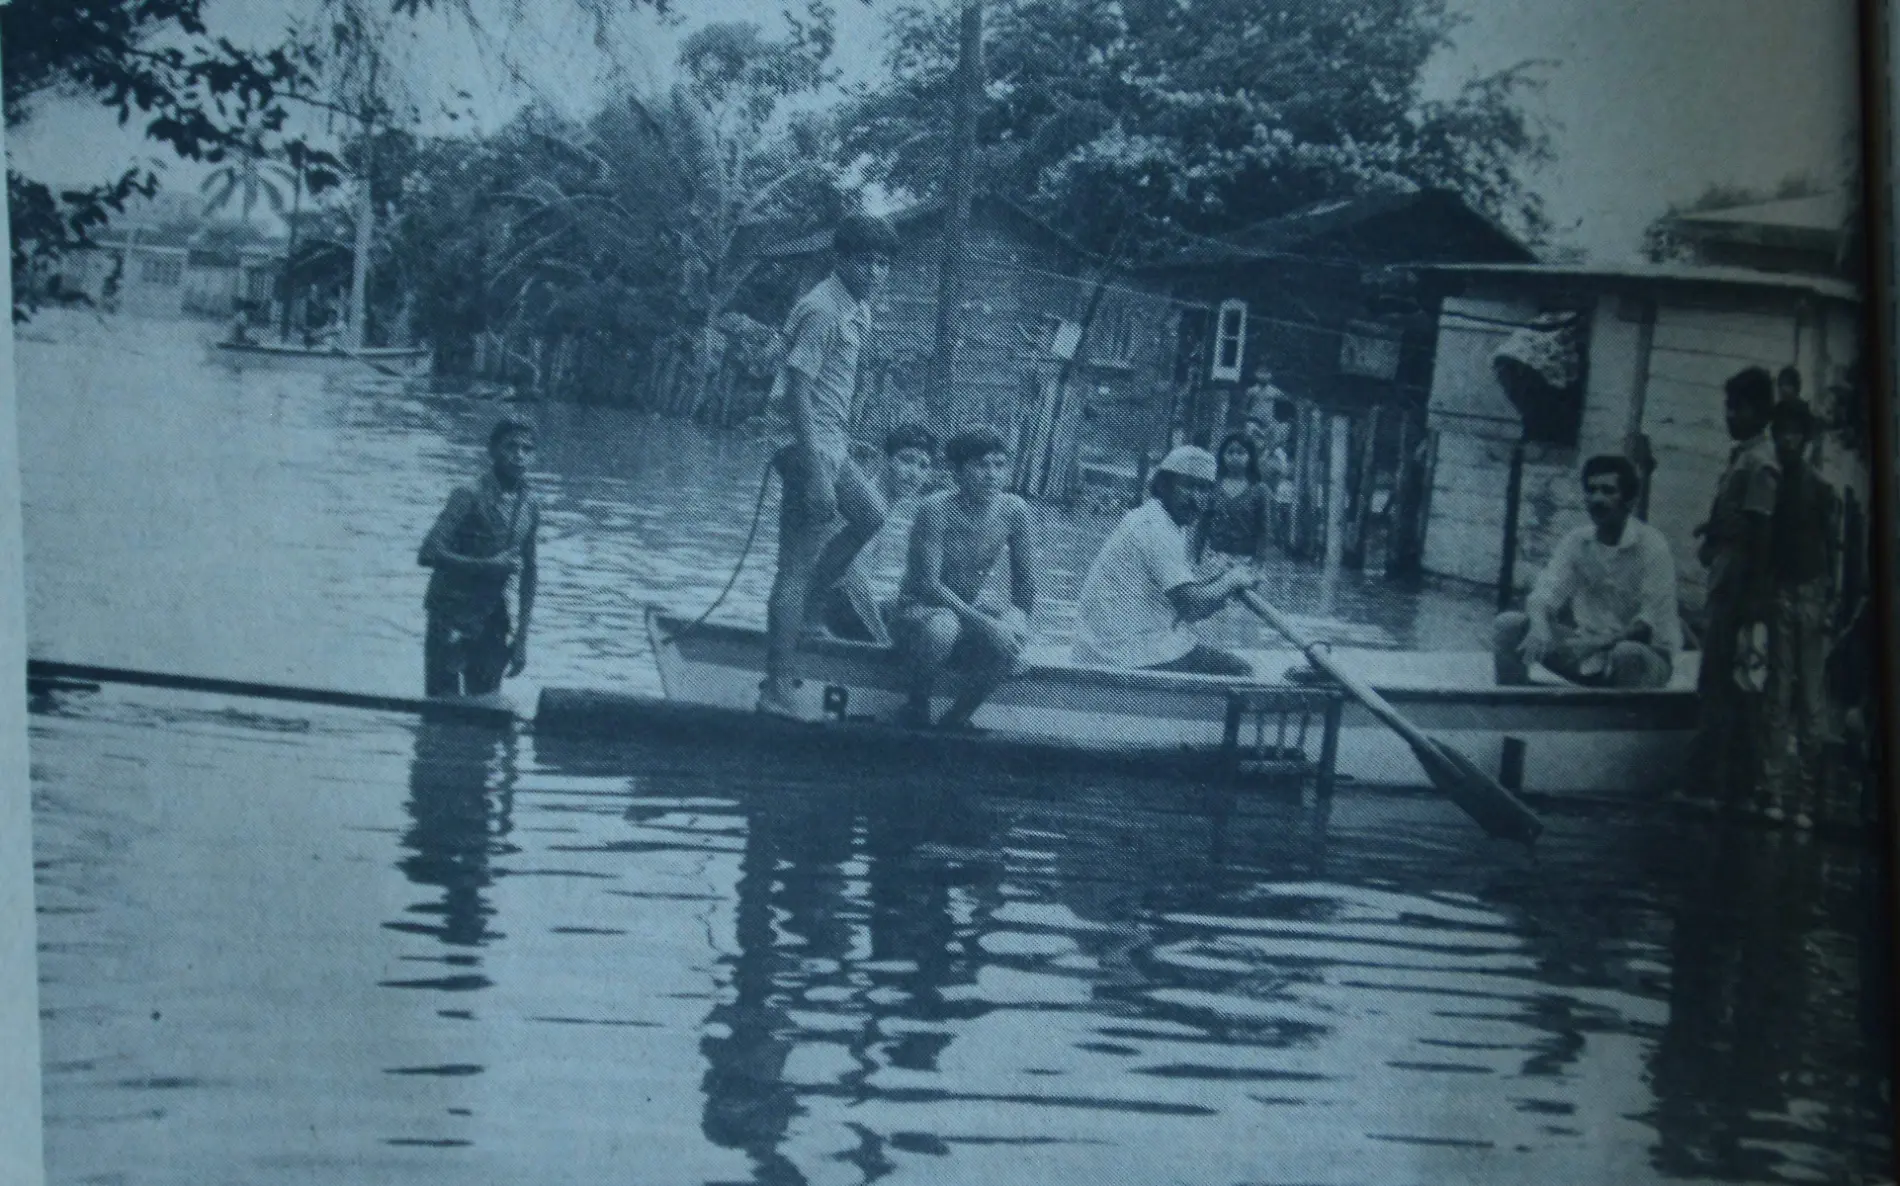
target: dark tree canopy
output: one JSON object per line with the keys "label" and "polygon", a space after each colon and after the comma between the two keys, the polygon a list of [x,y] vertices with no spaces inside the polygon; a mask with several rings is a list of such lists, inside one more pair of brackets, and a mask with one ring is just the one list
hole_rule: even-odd
{"label": "dark tree canopy", "polygon": [[[210,35],[203,22],[203,0],[16,0],[0,10],[5,115],[8,128],[22,127],[42,99],[76,97],[100,103],[126,124],[140,118],[146,135],[185,159],[219,162],[229,153],[254,151],[264,138],[280,133],[287,115],[282,100],[305,76],[291,46],[254,53]],[[158,183],[151,170],[130,167],[117,178],[88,188],[62,191],[10,168],[8,174],[16,320],[31,308],[34,275],[39,266],[82,242],[136,195],[155,193]],[[300,165],[321,170],[324,161],[298,145],[289,149]]]}
{"label": "dark tree canopy", "polygon": [[[1134,235],[1136,252],[1246,225],[1314,201],[1398,186],[1444,186],[1533,236],[1544,229],[1540,204],[1522,180],[1523,169],[1548,158],[1547,137],[1518,102],[1536,83],[1531,63],[1472,82],[1452,101],[1430,101],[1420,94],[1424,69],[1456,29],[1446,0],[991,0],[986,16],[987,100],[979,131],[985,185],[1039,210],[1057,225],[1099,248]],[[865,156],[879,181],[923,197],[941,191],[955,57],[955,11],[912,4],[894,12],[889,81],[862,97],[844,118],[850,149]]]}
{"label": "dark tree canopy", "polygon": [[[290,42],[263,51],[242,47],[211,33],[204,20],[205,0],[13,0],[0,8],[0,71],[4,72],[4,113],[9,129],[23,126],[43,99],[82,99],[114,111],[123,125],[140,120],[144,134],[183,159],[220,162],[228,155],[265,153],[285,159],[314,191],[335,180],[337,160],[283,134],[290,104],[313,84],[311,48]],[[156,193],[159,179],[150,169],[128,168],[118,177],[87,188],[63,190],[9,168],[8,179],[16,321],[32,309],[34,275],[68,250],[81,245],[134,197]],[[349,0],[368,9],[383,6],[399,15],[440,8],[476,15],[474,0]],[[602,28],[613,11],[640,8],[666,12],[669,0],[568,0]]]}

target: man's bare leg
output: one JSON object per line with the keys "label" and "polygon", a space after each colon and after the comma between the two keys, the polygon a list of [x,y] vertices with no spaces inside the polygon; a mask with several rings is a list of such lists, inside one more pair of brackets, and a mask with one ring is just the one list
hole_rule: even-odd
{"label": "man's bare leg", "polygon": [[973,650],[974,656],[968,670],[961,673],[961,690],[938,723],[939,729],[968,730],[974,713],[1015,670],[1016,656],[998,647],[979,631],[971,634],[966,647]]}

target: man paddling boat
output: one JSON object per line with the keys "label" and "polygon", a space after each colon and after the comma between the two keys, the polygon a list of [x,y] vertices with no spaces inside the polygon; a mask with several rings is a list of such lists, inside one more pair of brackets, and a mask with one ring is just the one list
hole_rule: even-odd
{"label": "man paddling boat", "polygon": [[1255,583],[1252,569],[1241,565],[1201,580],[1189,560],[1190,531],[1206,510],[1218,471],[1216,458],[1205,449],[1184,445],[1167,454],[1150,480],[1150,498],[1125,515],[1105,542],[1084,579],[1078,606],[1073,658],[1079,664],[1251,678],[1253,667],[1237,654],[1203,644],[1188,625],[1211,616]]}

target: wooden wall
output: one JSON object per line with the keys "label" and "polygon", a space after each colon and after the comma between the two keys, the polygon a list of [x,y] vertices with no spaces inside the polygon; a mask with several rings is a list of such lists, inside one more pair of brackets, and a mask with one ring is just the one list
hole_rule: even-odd
{"label": "wooden wall", "polygon": [[[1589,455],[1629,451],[1634,434],[1646,434],[1656,464],[1648,494],[1648,518],[1672,543],[1685,605],[1698,608],[1704,595],[1704,573],[1695,558],[1694,528],[1704,520],[1732,444],[1725,429],[1722,384],[1746,365],[1801,367],[1810,404],[1828,413],[1827,377],[1858,356],[1857,323],[1852,306],[1788,293],[1678,290],[1600,292],[1589,299],[1585,408],[1576,448],[1532,447],[1528,452],[1521,500],[1515,585],[1526,589],[1563,533],[1584,522],[1578,468]],[[1519,433],[1516,415],[1490,375],[1490,358],[1510,329],[1487,321],[1520,321],[1536,313],[1540,302],[1521,292],[1478,298],[1446,298],[1442,308],[1431,408],[1438,448],[1424,563],[1428,571],[1481,583],[1495,582],[1501,567],[1506,486],[1511,445]],[[1823,449],[1824,470],[1833,482],[1857,487],[1865,505],[1865,468],[1855,457]]]}
{"label": "wooden wall", "polygon": [[[980,207],[973,212],[952,392],[926,390],[933,347],[942,237],[935,226],[905,231],[902,250],[875,305],[875,321],[867,355],[857,432],[873,440],[897,422],[914,419],[945,433],[956,431],[959,407],[972,410],[961,418],[987,422],[1008,434],[1050,404],[1048,385],[1063,370],[1049,352],[1058,319],[1081,323],[1101,275],[1075,252],[1017,220]],[[1073,470],[1077,453],[1095,457],[1126,457],[1131,466],[1164,432],[1165,394],[1175,335],[1175,304],[1120,273],[1103,282],[1088,332],[1082,339],[1059,403],[1074,421],[1063,430],[1063,468]]]}

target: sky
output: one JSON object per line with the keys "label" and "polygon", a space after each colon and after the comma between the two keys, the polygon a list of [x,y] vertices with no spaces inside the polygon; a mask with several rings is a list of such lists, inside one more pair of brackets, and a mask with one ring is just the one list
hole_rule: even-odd
{"label": "sky", "polygon": [[[1857,141],[1856,11],[1850,0],[1450,0],[1464,20],[1452,44],[1432,62],[1423,80],[1428,96],[1449,96],[1466,80],[1536,59],[1545,87],[1528,105],[1551,129],[1556,160],[1531,178],[1555,226],[1553,243],[1603,263],[1636,257],[1643,228],[1671,203],[1691,199],[1712,183],[1767,188],[1796,173],[1829,183],[1844,177]],[[519,0],[469,0],[485,20],[476,32],[449,16],[430,17],[411,40],[412,70],[427,81],[424,107],[430,131],[496,126],[530,96],[580,112],[616,79],[657,80],[686,32],[710,21],[754,19],[772,29],[780,9],[770,0],[673,0],[682,18],[665,24],[644,13],[622,17],[606,33],[607,53],[595,46],[595,30],[550,0],[526,6],[519,22],[502,19],[501,6]],[[65,183],[102,179],[135,158],[164,160],[162,154],[95,108],[48,100],[29,125],[10,133],[13,158],[30,172]],[[835,0],[840,14],[837,64],[847,82],[875,79],[882,61],[884,16],[895,0]],[[210,26],[240,43],[267,44],[316,0],[209,0]],[[196,187],[204,169],[165,161],[168,187]]]}

